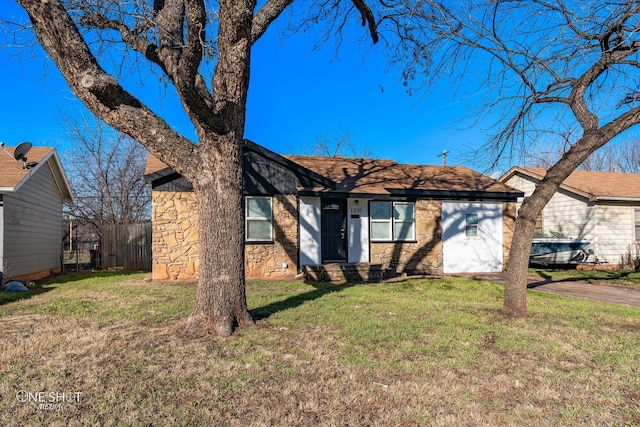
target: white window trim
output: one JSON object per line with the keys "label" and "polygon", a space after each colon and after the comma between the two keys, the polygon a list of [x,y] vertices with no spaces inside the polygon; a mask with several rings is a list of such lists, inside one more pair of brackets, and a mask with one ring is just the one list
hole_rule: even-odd
{"label": "white window trim", "polygon": [[[390,205],[389,218],[385,219],[373,219],[371,213],[373,209],[369,208],[370,218],[369,234],[371,242],[416,242],[416,206],[415,202],[399,201],[392,201],[374,200],[369,203],[387,203]],[[413,211],[413,218],[411,221],[397,220],[395,219],[394,210],[394,203],[405,204],[409,204],[413,206],[412,213]],[[374,238],[371,234],[371,223],[389,223],[389,239]],[[412,236],[405,239],[395,239],[397,225],[398,227],[406,223],[413,224],[412,230],[413,232]]]}
{"label": "white window trim", "polygon": [[634,242],[640,242],[640,235],[637,234],[638,225],[640,225],[640,208],[634,208],[634,220],[633,224],[634,236]]}
{"label": "white window trim", "polygon": [[[479,228],[480,221],[480,217],[478,213],[474,213],[466,213],[465,216],[465,237],[468,239],[478,239],[480,236],[480,226]],[[468,220],[470,215],[475,215],[476,220],[475,223],[470,224]],[[476,232],[475,235],[471,235],[467,234],[467,233],[470,228],[470,227],[475,228]]]}
{"label": "white window trim", "polygon": [[[269,196],[245,196],[245,242],[273,242],[273,198]],[[248,206],[248,201],[251,199],[265,199],[269,200],[271,217],[249,217]],[[270,232],[269,238],[262,239],[258,238],[250,238],[249,233],[249,221],[268,221],[270,226],[269,228]]]}

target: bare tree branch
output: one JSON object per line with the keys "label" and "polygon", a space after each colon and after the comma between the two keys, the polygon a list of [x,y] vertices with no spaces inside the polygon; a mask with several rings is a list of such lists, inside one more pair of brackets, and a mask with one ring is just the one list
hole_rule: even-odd
{"label": "bare tree branch", "polygon": [[260,8],[254,17],[251,32],[251,41],[253,45],[266,31],[269,27],[271,23],[275,21],[289,5],[293,3],[294,0],[269,0]]}
{"label": "bare tree branch", "polygon": [[[99,65],[68,14],[59,0],[52,0],[45,2],[37,0],[20,0],[20,4],[29,12],[37,37],[54,61],[63,65],[60,70],[69,85],[90,110],[123,132],[144,143],[153,153],[169,162],[180,163],[179,159],[192,154],[195,148],[191,142],[179,136],[164,121],[118,84],[117,80],[105,72]],[[176,145],[168,149],[161,142],[169,138],[176,140]]]}
{"label": "bare tree branch", "polygon": [[144,174],[146,151],[140,144],[126,135],[108,130],[105,125],[96,119],[85,118],[83,122],[63,116],[73,148],[66,157],[70,160],[67,166],[67,172],[76,197],[69,207],[69,212],[83,224],[90,224],[99,236],[104,224],[121,224],[132,223],[150,219],[150,189],[144,181]]}
{"label": "bare tree branch", "polygon": [[374,44],[378,42],[379,38],[377,30],[377,24],[374,15],[372,11],[367,5],[364,0],[351,0],[360,13],[362,17],[362,26],[367,26],[372,40]]}
{"label": "bare tree branch", "polygon": [[[545,177],[537,185],[534,193],[523,202],[518,214],[515,231],[518,238],[513,240],[507,272],[509,278],[505,293],[505,313],[515,316],[526,316],[525,292],[526,288],[526,271],[535,219],[565,178],[593,153],[614,138],[640,123],[640,108],[637,104],[638,68],[640,45],[640,4],[632,0],[617,2],[593,2],[588,5],[557,1],[527,0],[516,2],[507,0],[495,2],[473,1],[454,4],[449,13],[458,19],[440,21],[444,37],[432,39],[442,47],[434,64],[416,63],[442,76],[449,69],[473,70],[476,77],[480,72],[486,76],[481,82],[489,88],[490,98],[483,106],[483,113],[495,116],[493,134],[482,149],[494,166],[499,167],[503,159],[516,153],[527,154],[534,150],[541,136],[553,138],[566,146],[559,158],[550,164]],[[457,78],[463,81],[468,75],[458,73]]]}

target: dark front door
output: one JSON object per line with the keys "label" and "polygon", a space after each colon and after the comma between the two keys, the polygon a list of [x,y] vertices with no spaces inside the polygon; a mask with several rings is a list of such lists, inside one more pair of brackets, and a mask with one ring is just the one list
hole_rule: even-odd
{"label": "dark front door", "polygon": [[322,254],[323,262],[330,261],[346,261],[346,255],[345,234],[346,230],[346,216],[345,201],[338,199],[322,199],[322,229],[321,233],[322,245]]}

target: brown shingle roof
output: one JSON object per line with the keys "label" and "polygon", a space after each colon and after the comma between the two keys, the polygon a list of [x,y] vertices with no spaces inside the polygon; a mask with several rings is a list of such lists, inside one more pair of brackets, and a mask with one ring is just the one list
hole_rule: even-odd
{"label": "brown shingle roof", "polygon": [[[32,169],[23,169],[23,162],[14,160],[12,153],[14,152],[15,147],[3,147],[0,151],[0,188],[7,189],[15,189],[28,176]],[[29,163],[33,162],[38,163],[44,159],[49,157],[54,149],[51,147],[32,147],[26,156]]]}
{"label": "brown shingle roof", "polygon": [[412,190],[418,192],[440,191],[463,192],[483,192],[518,193],[518,191],[486,176],[461,166],[431,166],[399,164],[391,160],[344,158],[333,158],[291,155],[285,157],[303,166],[336,182],[336,191],[349,193],[372,194],[388,194],[396,190]]}
{"label": "brown shingle roof", "polygon": [[[431,166],[399,164],[392,160],[349,158],[333,158],[313,156],[285,155],[283,157],[315,173],[336,182],[335,189],[319,186],[299,189],[303,191],[320,192],[336,192],[356,194],[371,194],[384,195],[393,194],[395,190],[401,191],[428,192],[505,193],[518,196],[521,192],[493,179],[462,166]],[[149,153],[145,173],[149,175],[164,170],[167,166]]]}
{"label": "brown shingle roof", "polygon": [[167,168],[168,166],[153,155],[149,153],[148,156],[145,169],[145,175],[148,175],[162,170]]}
{"label": "brown shingle roof", "polygon": [[[573,171],[562,184],[561,188],[592,200],[605,199],[640,199],[640,174],[609,172],[583,171]],[[501,181],[505,181],[515,174],[520,174],[531,177],[537,180],[541,180],[546,174],[546,170],[542,168],[536,168],[514,167],[501,178]]]}

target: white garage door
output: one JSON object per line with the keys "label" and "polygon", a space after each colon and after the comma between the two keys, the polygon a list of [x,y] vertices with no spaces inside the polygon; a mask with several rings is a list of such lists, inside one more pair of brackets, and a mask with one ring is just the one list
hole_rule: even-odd
{"label": "white garage door", "polygon": [[471,203],[443,202],[442,206],[443,248],[443,273],[480,272],[500,272],[503,268],[502,208],[502,203]]}

